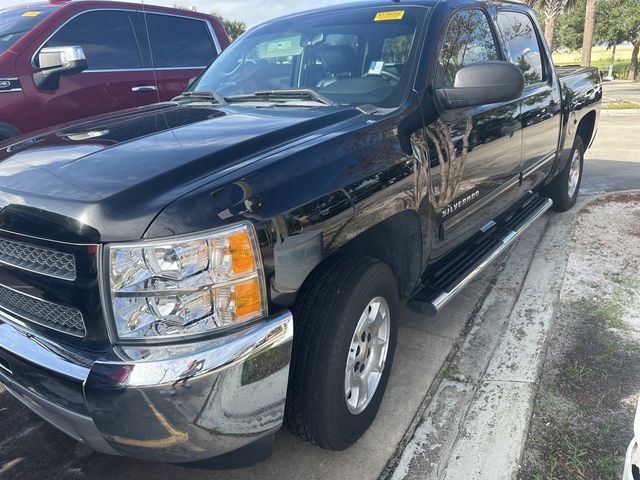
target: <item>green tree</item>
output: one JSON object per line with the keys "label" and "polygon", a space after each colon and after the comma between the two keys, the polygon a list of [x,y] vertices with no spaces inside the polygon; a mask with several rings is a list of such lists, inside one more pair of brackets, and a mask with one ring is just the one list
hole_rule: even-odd
{"label": "green tree", "polygon": [[[232,42],[234,41],[247,30],[247,26],[245,22],[240,20],[231,20],[227,19],[218,12],[213,10],[210,15],[214,16],[220,20],[223,25],[226,32]],[[174,3],[173,7],[177,9],[183,10],[196,11],[196,8]]]}
{"label": "green tree", "polygon": [[224,18],[219,12],[213,11],[209,13],[218,18],[222,23],[229,37],[232,42],[234,41],[247,30],[247,26],[244,21],[236,20],[231,20]]}
{"label": "green tree", "polygon": [[596,43],[605,44],[612,49],[612,56],[611,65],[613,65],[615,58],[615,47],[620,44],[626,41],[631,42],[633,48],[629,76],[629,80],[638,80],[638,53],[640,49],[640,0],[600,0],[600,4],[598,8],[598,22],[596,28],[595,37]]}
{"label": "green tree", "polygon": [[582,48],[583,40],[583,31],[585,15],[586,0],[578,0],[574,8],[564,14],[559,19],[555,43],[558,48],[565,48],[572,51]]}
{"label": "green tree", "polygon": [[559,19],[563,13],[571,11],[579,0],[526,0],[526,3],[535,10],[540,21],[544,23],[544,35],[549,47],[553,50],[555,46],[556,31],[558,27]]}
{"label": "green tree", "polygon": [[626,7],[623,5],[630,0],[601,0],[598,7],[598,22],[596,26],[595,39],[597,44],[603,44],[611,49],[611,59],[609,68],[608,77],[612,77],[617,45],[629,39],[629,33],[627,25],[626,27],[624,18]]}

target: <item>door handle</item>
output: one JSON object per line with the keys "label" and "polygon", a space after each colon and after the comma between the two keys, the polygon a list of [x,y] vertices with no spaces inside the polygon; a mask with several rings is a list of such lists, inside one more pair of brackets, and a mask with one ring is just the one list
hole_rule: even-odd
{"label": "door handle", "polygon": [[152,85],[145,85],[143,86],[137,86],[132,88],[132,92],[140,93],[151,92],[157,91],[157,87]]}

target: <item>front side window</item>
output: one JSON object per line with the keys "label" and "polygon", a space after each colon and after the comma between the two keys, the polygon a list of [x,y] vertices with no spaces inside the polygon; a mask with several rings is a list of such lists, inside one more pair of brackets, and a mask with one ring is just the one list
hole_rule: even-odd
{"label": "front side window", "polygon": [[55,7],[50,7],[34,6],[32,7],[24,7],[12,8],[0,11],[0,55],[6,51],[25,35],[34,28],[55,10]]}
{"label": "front side window", "polygon": [[80,15],[67,23],[46,43],[44,47],[81,46],[85,53],[90,70],[107,70],[134,69],[143,67],[140,54],[127,12],[106,10],[88,12]]}
{"label": "front side window", "polygon": [[191,87],[191,91],[214,91],[225,97],[229,97],[276,90],[297,89],[311,89],[340,104],[351,105],[371,104],[389,108],[398,106],[404,97],[411,75],[411,66],[417,50],[417,32],[429,9],[417,7],[398,8],[392,10],[361,8],[338,12],[334,15],[318,14],[275,21],[249,32],[235,42],[217,59],[196,84]]}
{"label": "front side window", "polygon": [[216,58],[216,52],[207,25],[204,21],[176,16],[155,14],[147,14],[149,33],[153,60],[155,68],[185,68],[206,67]]}
{"label": "front side window", "polygon": [[533,23],[528,15],[516,12],[504,11],[498,13],[498,25],[503,37],[509,58],[512,63],[520,68],[524,75],[526,84],[529,85],[541,82],[544,78],[544,69],[540,50],[540,46]]}
{"label": "front side window", "polygon": [[486,14],[480,10],[474,9],[458,12],[453,16],[448,26],[439,59],[438,79],[436,85],[453,87],[458,70],[473,63],[495,60],[499,59],[498,50]]}

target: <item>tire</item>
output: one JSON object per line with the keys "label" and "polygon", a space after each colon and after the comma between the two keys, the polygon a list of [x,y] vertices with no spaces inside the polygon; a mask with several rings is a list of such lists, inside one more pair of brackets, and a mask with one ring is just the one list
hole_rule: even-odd
{"label": "tire", "polygon": [[[387,265],[373,258],[362,256],[351,256],[329,260],[314,271],[301,290],[293,310],[295,325],[292,359],[285,417],[285,423],[289,430],[303,440],[326,449],[343,450],[355,443],[366,431],[375,419],[386,388],[395,352],[397,337],[398,290],[393,273]],[[369,379],[369,385],[376,385],[370,395],[361,398],[364,403],[358,405],[360,387],[348,388],[347,379]],[[364,325],[371,330],[363,330],[365,336],[355,335],[356,327]],[[388,312],[387,321],[374,313],[384,312],[385,308]],[[379,359],[384,356],[383,337],[387,339],[386,358]],[[382,364],[379,374],[375,373],[378,364]],[[353,342],[362,345],[362,349],[355,348]],[[374,316],[379,322],[368,323]],[[387,325],[382,327],[375,331],[376,325]],[[351,393],[348,400],[347,390]]]}
{"label": "tire", "polygon": [[[545,194],[553,200],[553,204],[552,209],[557,212],[564,212],[569,210],[575,205],[578,195],[582,179],[584,160],[584,145],[580,136],[576,136],[570,156],[566,166],[546,188]],[[577,178],[575,177],[576,173],[574,167],[578,167]],[[572,178],[575,183],[571,182]]]}

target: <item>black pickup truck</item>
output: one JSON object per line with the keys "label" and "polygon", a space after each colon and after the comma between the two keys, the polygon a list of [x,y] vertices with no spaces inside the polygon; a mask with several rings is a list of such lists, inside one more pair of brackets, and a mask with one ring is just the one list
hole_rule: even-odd
{"label": "black pickup truck", "polygon": [[282,423],[303,439],[328,449],[344,449],[356,442],[374,420],[386,387],[395,352],[400,301],[419,313],[434,315],[550,207],[561,212],[574,206],[580,185],[584,152],[595,137],[601,94],[597,69],[556,70],[531,9],[519,4],[462,0],[380,1],[376,0],[289,16],[255,28],[229,47],[184,93],[173,101],[92,119],[5,143],[0,150],[0,379],[8,391],[49,422],[98,451],[163,462],[190,463],[216,458],[220,465],[266,456]]}

